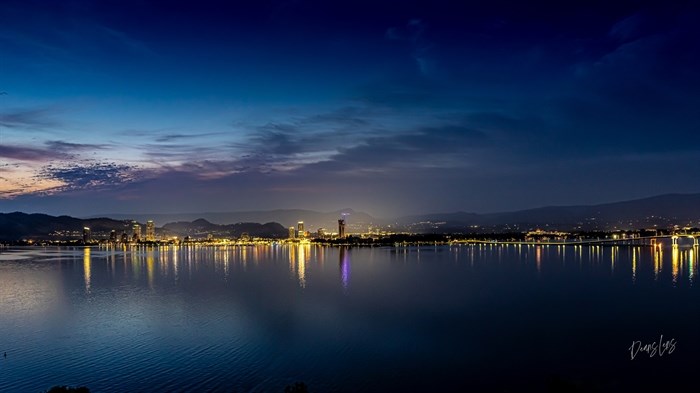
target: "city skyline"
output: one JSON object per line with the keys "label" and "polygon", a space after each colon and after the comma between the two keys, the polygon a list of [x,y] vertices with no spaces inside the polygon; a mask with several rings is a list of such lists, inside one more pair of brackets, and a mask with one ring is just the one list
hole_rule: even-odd
{"label": "city skyline", "polygon": [[588,205],[672,193],[700,193],[697,183],[699,74],[697,6],[691,3],[558,4],[505,2],[455,4],[437,1],[416,4],[355,2],[342,4],[307,1],[242,4],[209,1],[164,7],[156,2],[122,2],[115,4],[82,1],[58,3],[7,1],[0,10],[0,55],[0,212],[22,211],[81,216],[108,213],[160,213],[214,211],[242,211],[295,208],[333,211],[349,207],[381,217],[450,211],[499,212],[553,205]]}

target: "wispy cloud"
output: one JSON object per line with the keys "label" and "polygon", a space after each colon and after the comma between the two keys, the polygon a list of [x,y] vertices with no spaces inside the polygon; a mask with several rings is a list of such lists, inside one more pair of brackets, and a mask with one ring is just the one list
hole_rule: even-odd
{"label": "wispy cloud", "polygon": [[621,42],[626,42],[636,38],[642,33],[642,26],[645,21],[644,15],[637,13],[620,20],[612,26],[608,34],[611,37]]}
{"label": "wispy cloud", "polygon": [[[206,145],[202,146],[183,143],[148,143],[139,146],[144,161],[149,162],[158,166],[175,166],[183,163],[217,159],[220,159],[227,154],[228,149],[224,146],[216,146]],[[228,153],[230,157],[230,150]]]}
{"label": "wispy cloud", "polygon": [[[0,199],[10,199],[13,197],[24,194],[24,189],[20,187],[16,187],[18,188],[6,188],[0,189]],[[0,180],[6,182],[10,180],[0,177]]]}
{"label": "wispy cloud", "polygon": [[492,147],[490,137],[482,131],[460,124],[446,124],[441,126],[419,127],[404,133],[379,137],[373,137],[365,139],[355,146],[339,149],[337,153],[326,160],[309,165],[308,169],[314,171],[335,172],[361,176],[372,172],[394,173],[398,170],[403,176],[407,170],[419,170],[425,168],[439,168],[447,170],[470,167],[477,158],[483,158],[483,153]]}
{"label": "wispy cloud", "polygon": [[136,54],[143,55],[151,55],[154,53],[150,47],[142,41],[135,38],[123,31],[103,25],[96,25],[94,30],[104,32],[105,39],[112,39],[117,44]]}
{"label": "wispy cloud", "polygon": [[382,128],[381,123],[384,115],[365,107],[346,106],[330,111],[293,118],[286,122],[267,123],[252,128],[243,141],[231,143],[239,167],[266,172],[278,170],[285,171],[316,162],[327,160],[331,156],[343,148],[353,146]]}
{"label": "wispy cloud", "polygon": [[190,139],[204,139],[213,136],[224,135],[224,133],[214,132],[208,133],[186,134],[177,133],[173,133],[162,135],[157,136],[155,139],[156,142],[172,142],[177,140]]}
{"label": "wispy cloud", "polygon": [[420,73],[425,76],[434,76],[437,71],[435,57],[431,54],[431,50],[434,45],[432,41],[426,37],[427,25],[422,19],[415,18],[409,20],[405,26],[397,27],[391,27],[386,30],[384,37],[389,40],[396,41],[406,41],[410,43],[411,47],[411,56],[416,64]]}
{"label": "wispy cloud", "polygon": [[80,64],[87,57],[100,57],[93,55],[109,52],[120,52],[133,56],[152,55],[153,51],[146,43],[123,30],[93,17],[88,9],[77,3],[67,2],[40,7],[15,4],[3,4],[6,15],[2,23],[8,27],[0,35],[0,47],[7,50],[22,60],[29,58],[35,61],[40,58],[42,62],[63,62],[67,60],[74,64]]}
{"label": "wispy cloud", "polygon": [[48,141],[44,144],[50,149],[58,151],[70,152],[79,151],[86,151],[103,150],[108,148],[109,146],[105,144],[91,144],[73,143],[61,141]]}
{"label": "wispy cloud", "polygon": [[21,129],[34,130],[52,128],[62,125],[62,123],[52,117],[54,116],[55,110],[51,108],[36,108],[32,109],[18,109],[6,111],[0,114],[0,127],[4,127],[12,129]]}
{"label": "wispy cloud", "polygon": [[46,161],[54,159],[65,159],[69,157],[66,153],[59,151],[48,149],[43,149],[30,147],[18,146],[0,145],[0,157],[22,161],[33,161],[37,162]]}

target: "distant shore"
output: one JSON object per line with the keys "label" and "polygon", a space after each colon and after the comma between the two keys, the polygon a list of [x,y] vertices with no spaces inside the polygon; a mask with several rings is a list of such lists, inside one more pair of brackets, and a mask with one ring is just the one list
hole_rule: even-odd
{"label": "distant shore", "polygon": [[654,246],[666,243],[671,244],[689,243],[697,246],[700,232],[696,231],[673,232],[667,231],[643,231],[581,232],[576,233],[537,231],[524,233],[456,234],[415,234],[405,233],[386,235],[360,234],[347,236],[343,238],[303,238],[281,239],[277,238],[215,239],[197,239],[130,242],[117,242],[105,240],[97,240],[86,242],[79,240],[62,240],[28,239],[0,242],[1,246],[30,246],[85,247],[132,248],[169,247],[173,246],[184,247],[222,247],[276,245],[318,245],[338,247],[395,247],[451,245],[502,245],[557,246],[582,246],[586,245],[603,246]]}

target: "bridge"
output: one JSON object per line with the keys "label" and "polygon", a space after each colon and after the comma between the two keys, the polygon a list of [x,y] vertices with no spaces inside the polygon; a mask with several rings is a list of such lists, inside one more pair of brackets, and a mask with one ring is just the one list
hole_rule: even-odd
{"label": "bridge", "polygon": [[562,241],[509,241],[487,240],[459,240],[451,241],[450,244],[478,244],[501,245],[541,245],[564,246],[595,245],[626,246],[655,246],[660,244],[660,240],[667,239],[671,239],[672,245],[677,246],[682,238],[692,239],[694,248],[700,246],[700,233],[697,234],[680,234],[658,235],[641,237],[627,238],[584,239],[580,240]]}

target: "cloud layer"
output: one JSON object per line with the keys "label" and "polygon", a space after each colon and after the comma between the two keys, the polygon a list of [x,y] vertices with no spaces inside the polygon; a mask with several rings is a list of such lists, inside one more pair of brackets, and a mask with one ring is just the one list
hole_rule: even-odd
{"label": "cloud layer", "polygon": [[[103,4],[90,7],[55,5],[51,13],[23,2],[10,2],[1,15],[6,27],[0,37],[0,51],[12,54],[0,90],[9,94],[0,96],[0,148],[3,203],[7,208],[78,209],[88,201],[93,210],[151,210],[251,209],[293,207],[336,209],[349,206],[382,215],[449,210],[491,211],[551,204],[592,203],[670,192],[696,192],[700,130],[700,62],[698,8],[692,5],[548,5],[546,13],[534,5],[509,2],[490,5],[447,2],[393,5],[360,2],[348,8],[302,1],[284,5],[284,13],[253,5],[212,9],[203,5],[188,13],[145,5],[130,14]],[[41,18],[56,18],[56,23],[44,27]]]}

